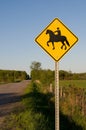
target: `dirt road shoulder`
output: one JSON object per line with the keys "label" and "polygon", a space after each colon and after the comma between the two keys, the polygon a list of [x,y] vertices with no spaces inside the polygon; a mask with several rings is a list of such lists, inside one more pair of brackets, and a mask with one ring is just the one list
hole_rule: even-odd
{"label": "dirt road shoulder", "polygon": [[5,117],[10,114],[13,110],[14,109],[17,107],[20,107],[21,105],[20,100],[21,102],[21,95],[23,95],[24,91],[25,87],[26,88],[30,81],[28,80],[24,80],[24,81],[16,83],[11,83],[0,85],[0,125],[1,125]]}

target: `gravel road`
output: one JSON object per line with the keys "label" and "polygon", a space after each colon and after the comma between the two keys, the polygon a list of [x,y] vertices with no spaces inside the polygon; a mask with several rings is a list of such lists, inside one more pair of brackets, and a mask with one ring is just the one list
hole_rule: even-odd
{"label": "gravel road", "polygon": [[16,83],[11,83],[0,85],[0,124],[1,124],[5,116],[12,112],[12,110],[16,107],[20,105],[19,102],[21,98],[21,94],[22,95],[24,90],[29,83],[29,80],[24,80],[24,81]]}

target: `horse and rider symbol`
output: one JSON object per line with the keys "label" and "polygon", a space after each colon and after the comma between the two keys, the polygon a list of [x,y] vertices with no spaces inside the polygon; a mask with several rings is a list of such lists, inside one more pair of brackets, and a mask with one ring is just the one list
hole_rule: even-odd
{"label": "horse and rider symbol", "polygon": [[[53,31],[48,29],[46,32],[46,34],[49,34],[49,40],[47,41],[47,45],[48,47],[50,42],[51,42],[53,47],[53,51],[55,48],[54,42],[61,42],[62,44],[61,49],[63,49],[63,47],[66,51],[68,45],[70,48],[70,45],[66,37],[67,36],[61,36],[61,32],[59,28],[59,26],[55,32],[53,32]],[[56,35],[56,33],[57,33],[57,34]],[[67,45],[67,46],[66,47],[66,45]]]}

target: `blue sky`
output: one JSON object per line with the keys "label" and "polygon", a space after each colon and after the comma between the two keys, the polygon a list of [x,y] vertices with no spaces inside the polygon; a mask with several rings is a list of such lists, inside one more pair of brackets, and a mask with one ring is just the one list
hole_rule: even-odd
{"label": "blue sky", "polygon": [[65,70],[75,72],[86,72],[86,62],[85,58],[86,54],[86,42],[85,44],[86,38],[86,13],[85,15],[86,9],[86,0],[60,0],[62,1],[54,0],[42,0],[44,1],[38,0],[0,0],[0,69],[21,70],[25,70],[28,74],[30,71],[30,66],[33,61],[36,61],[41,62],[43,70],[44,69],[50,69],[54,70],[55,69],[54,65],[55,63],[53,59],[45,52],[42,50],[34,40],[37,36],[53,19],[57,17],[79,38],[79,40],[75,46],[59,61],[59,69],[61,70]]}

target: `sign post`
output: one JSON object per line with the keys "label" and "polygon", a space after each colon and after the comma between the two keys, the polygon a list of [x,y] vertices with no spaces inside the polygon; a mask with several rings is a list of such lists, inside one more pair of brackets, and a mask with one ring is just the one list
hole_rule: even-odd
{"label": "sign post", "polygon": [[58,61],[73,47],[78,40],[78,39],[64,24],[57,18],[55,18],[41,33],[37,36],[35,40],[40,46],[44,50],[55,60],[55,130],[59,130],[60,129],[59,124],[59,65]]}
{"label": "sign post", "polygon": [[55,62],[55,130],[59,130],[59,122],[60,124],[59,119],[59,64],[56,60]]}

